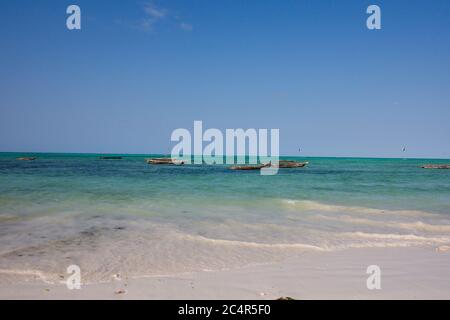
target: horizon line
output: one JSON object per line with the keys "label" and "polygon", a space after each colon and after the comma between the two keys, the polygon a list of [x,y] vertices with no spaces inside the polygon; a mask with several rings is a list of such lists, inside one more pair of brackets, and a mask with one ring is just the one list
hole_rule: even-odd
{"label": "horizon line", "polygon": [[[124,153],[102,152],[61,152],[25,151],[0,151],[0,154],[12,154],[16,153],[27,154],[56,154],[89,155],[113,155],[134,156],[167,155],[171,155],[167,153]],[[328,156],[306,155],[279,155],[279,157],[293,157],[316,158],[344,158],[377,159],[402,159],[419,160],[423,159],[426,160],[450,160],[450,158],[444,158],[422,157],[388,157],[366,156]],[[196,157],[202,156],[204,155],[190,155]],[[233,155],[236,156],[243,156],[243,155]],[[249,155],[244,155],[245,157]]]}

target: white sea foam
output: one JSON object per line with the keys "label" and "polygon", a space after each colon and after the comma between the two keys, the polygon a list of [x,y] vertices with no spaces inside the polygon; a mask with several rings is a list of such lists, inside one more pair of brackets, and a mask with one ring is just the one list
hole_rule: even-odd
{"label": "white sea foam", "polygon": [[381,209],[372,208],[356,206],[348,206],[328,204],[323,203],[314,201],[307,200],[303,200],[281,199],[282,203],[286,206],[296,209],[300,211],[311,211],[334,212],[348,212],[364,214],[383,215],[392,215],[417,216],[435,216],[436,214],[429,212],[422,211],[416,210],[403,210]]}
{"label": "white sea foam", "polygon": [[410,241],[416,243],[418,242],[434,244],[441,243],[450,243],[450,237],[444,237],[446,236],[438,237],[430,237],[420,236],[412,234],[384,234],[376,233],[354,232],[345,232],[339,234],[345,238],[356,239],[360,239],[383,240],[393,240]]}
{"label": "white sea foam", "polygon": [[322,247],[308,244],[300,243],[270,243],[254,242],[242,241],[219,239],[209,238],[197,235],[183,234],[182,236],[184,240],[202,241],[220,245],[227,246],[236,246],[245,248],[246,247],[256,248],[275,249],[302,249],[323,251],[327,251],[329,249]]}
{"label": "white sea foam", "polygon": [[[298,220],[289,220],[286,214],[291,214],[293,210],[280,210],[277,215],[241,216],[238,211],[232,218],[195,220],[184,219],[180,222],[167,222],[162,219],[149,218],[117,219],[112,216],[104,216],[87,219],[82,215],[67,219],[59,219],[57,224],[49,224],[47,220],[37,219],[16,225],[17,229],[13,234],[31,234],[22,240],[9,236],[2,239],[16,241],[18,245],[5,247],[0,257],[0,275],[2,279],[23,278],[37,279],[47,282],[60,282],[68,264],[73,263],[79,264],[83,271],[83,283],[93,283],[109,281],[112,274],[126,274],[131,277],[148,276],[159,274],[175,274],[205,270],[218,270],[275,261],[306,251],[324,252],[335,251],[352,248],[429,246],[446,248],[450,244],[449,226],[426,223],[413,216],[388,217],[381,215],[371,218],[357,215],[354,211],[344,215],[335,214],[336,207],[340,210],[346,207],[324,205],[311,202],[302,202],[300,206],[326,208],[331,207],[330,211],[313,212]],[[313,219],[329,219],[349,223],[350,225],[324,223]],[[445,233],[428,235],[414,234],[418,229]],[[399,232],[385,228],[388,223],[400,228]],[[297,206],[298,202],[294,200],[289,205]]]}
{"label": "white sea foam", "polygon": [[51,276],[51,275],[44,272],[40,270],[24,269],[25,270],[19,269],[0,269],[0,275],[8,275],[22,277],[37,279],[49,284],[53,284],[54,282],[50,280]]}
{"label": "white sea foam", "polygon": [[432,232],[439,232],[443,233],[450,232],[450,225],[446,224],[436,225],[438,224],[431,224],[425,223],[421,221],[408,222],[392,221],[381,221],[349,216],[347,215],[332,216],[320,215],[321,214],[315,216],[312,218],[317,219],[329,220],[339,222],[346,222],[350,223],[370,226],[387,227],[405,229],[410,230]]}
{"label": "white sea foam", "polygon": [[22,260],[13,258],[0,269],[0,275],[2,279],[10,277],[35,279],[50,283],[60,282],[59,274],[64,273],[67,263],[71,262],[64,259],[65,250],[69,250],[69,255],[74,249],[77,254],[77,259],[83,271],[83,283],[95,283],[109,281],[112,274],[125,274],[131,277],[149,276],[162,273],[173,274],[204,270],[217,270],[273,261],[291,256],[293,252],[302,252],[311,251],[322,252],[337,251],[352,248],[379,248],[421,246],[432,246],[446,248],[450,243],[450,237],[440,236],[428,237],[408,234],[349,232],[324,232],[319,239],[312,242],[307,239],[299,239],[295,242],[278,242],[268,243],[264,242],[226,239],[218,237],[198,235],[162,225],[161,229],[156,226],[149,230],[157,235],[150,236],[143,234],[141,230],[133,231],[125,237],[115,238],[110,238],[102,236],[92,239],[93,245],[92,249],[81,247],[61,246],[66,242],[56,243],[60,251],[55,251],[54,242],[38,249],[47,249],[51,255],[42,257],[37,260],[29,260],[37,263],[35,270],[20,269]]}

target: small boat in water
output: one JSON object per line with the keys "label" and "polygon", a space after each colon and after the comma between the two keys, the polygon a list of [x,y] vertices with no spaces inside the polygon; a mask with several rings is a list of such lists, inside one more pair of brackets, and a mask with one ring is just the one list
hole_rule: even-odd
{"label": "small boat in water", "polygon": [[[278,164],[278,167],[281,168],[297,168],[306,166],[309,163],[307,162],[301,162],[289,160],[280,160]],[[275,164],[274,166],[276,166]]]}
{"label": "small boat in water", "polygon": [[249,165],[245,165],[235,166],[230,167],[231,170],[257,170],[262,168],[271,167],[271,166],[281,168],[298,168],[306,166],[309,162],[301,162],[289,160],[281,160],[276,164],[271,164],[270,162],[266,164]]}
{"label": "small boat in water", "polygon": [[258,170],[262,168],[270,167],[272,165],[269,163],[265,164],[249,165],[247,165],[231,166],[230,169],[233,170]]}
{"label": "small boat in water", "polygon": [[157,165],[157,164],[176,165],[184,165],[186,161],[182,160],[169,158],[150,158],[145,160],[149,164],[153,164]]}
{"label": "small boat in water", "polygon": [[450,164],[429,164],[421,166],[421,168],[428,169],[450,169]]}
{"label": "small boat in water", "polygon": [[258,170],[258,169],[271,167],[278,168],[302,168],[308,164],[310,162],[302,162],[290,160],[281,160],[276,164],[272,164],[271,162],[264,164],[247,165],[237,166],[233,166],[229,168],[232,170]]}
{"label": "small boat in water", "polygon": [[35,157],[18,157],[20,158],[16,158],[16,160],[23,161],[32,161],[38,159]]}
{"label": "small boat in water", "polygon": [[99,158],[102,160],[119,160],[123,158],[120,156],[103,156]]}

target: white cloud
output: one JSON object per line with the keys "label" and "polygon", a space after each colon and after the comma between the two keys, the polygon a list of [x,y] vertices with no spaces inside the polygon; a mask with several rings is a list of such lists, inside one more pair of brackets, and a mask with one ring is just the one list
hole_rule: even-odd
{"label": "white cloud", "polygon": [[193,26],[191,24],[182,22],[181,24],[180,22],[180,28],[183,30],[187,31],[191,31],[193,30]]}
{"label": "white cloud", "polygon": [[180,22],[180,18],[172,13],[167,9],[156,5],[151,1],[144,3],[143,8],[144,15],[138,23],[137,27],[143,30],[149,31],[153,31],[158,24],[174,25],[178,26],[181,30],[188,31],[192,31],[194,27],[190,24],[185,22]]}
{"label": "white cloud", "polygon": [[158,7],[151,2],[147,2],[149,3],[144,4],[143,9],[144,9],[145,17],[140,21],[139,26],[141,28],[147,30],[151,30],[158,21],[165,19],[167,15],[168,11],[164,8],[162,8]]}
{"label": "white cloud", "polygon": [[148,3],[144,5],[144,10],[147,15],[151,18],[157,20],[165,18],[167,14],[167,10],[163,8],[159,8],[155,6],[155,5],[151,3]]}

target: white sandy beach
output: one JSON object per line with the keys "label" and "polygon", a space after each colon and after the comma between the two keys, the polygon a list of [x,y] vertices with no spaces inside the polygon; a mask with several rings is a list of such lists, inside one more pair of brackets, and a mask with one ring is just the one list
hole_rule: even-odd
{"label": "white sandy beach", "polygon": [[[85,285],[79,290],[70,290],[64,285],[50,285],[39,281],[22,284],[8,285],[0,287],[0,299],[262,299],[275,299],[285,295],[297,299],[450,299],[450,251],[438,251],[432,247],[415,248],[406,246],[405,248],[375,248],[351,249],[334,252],[307,252],[277,263],[220,271],[206,271],[186,274],[135,279],[122,278],[108,283]],[[369,265],[378,265],[381,269],[381,290],[369,290],[366,286],[366,270]]]}

